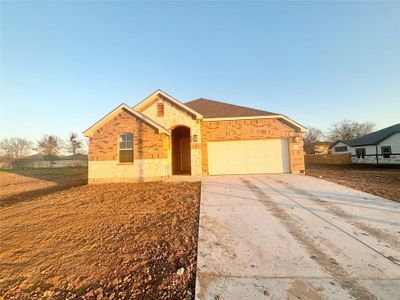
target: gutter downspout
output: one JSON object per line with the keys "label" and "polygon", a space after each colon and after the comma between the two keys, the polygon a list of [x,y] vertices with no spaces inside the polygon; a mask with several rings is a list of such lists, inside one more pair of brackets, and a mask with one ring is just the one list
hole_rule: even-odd
{"label": "gutter downspout", "polygon": [[378,165],[379,164],[378,155],[378,149],[377,145],[375,145],[376,147],[376,164]]}

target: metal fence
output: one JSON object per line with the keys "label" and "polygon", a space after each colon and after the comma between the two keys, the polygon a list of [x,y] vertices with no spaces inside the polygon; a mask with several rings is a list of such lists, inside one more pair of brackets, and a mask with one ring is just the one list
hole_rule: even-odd
{"label": "metal fence", "polygon": [[88,161],[86,160],[65,160],[43,161],[45,160],[37,161],[22,160],[17,162],[13,162],[1,163],[0,166],[2,168],[7,168],[11,169],[16,168],[55,168],[76,167],[87,167],[88,165]]}

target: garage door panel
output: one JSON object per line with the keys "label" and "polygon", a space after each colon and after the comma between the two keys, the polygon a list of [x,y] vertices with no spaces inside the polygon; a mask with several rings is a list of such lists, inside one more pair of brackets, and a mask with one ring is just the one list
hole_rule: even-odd
{"label": "garage door panel", "polygon": [[268,156],[268,152],[264,141],[260,141],[259,143],[245,144],[246,155],[246,159],[245,161],[246,165],[247,173],[264,173],[268,166],[268,165],[266,158],[267,154]]}
{"label": "garage door panel", "polygon": [[280,173],[289,171],[288,156],[288,147],[287,140],[274,139],[268,140],[252,140],[240,141],[208,142],[208,163],[210,175],[227,174],[240,174],[263,173]]}

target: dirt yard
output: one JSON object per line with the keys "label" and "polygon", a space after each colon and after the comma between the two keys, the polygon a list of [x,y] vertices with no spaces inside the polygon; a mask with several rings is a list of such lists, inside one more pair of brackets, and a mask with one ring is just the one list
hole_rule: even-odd
{"label": "dirt yard", "polygon": [[74,186],[78,186],[87,184],[87,168],[55,168],[51,169],[27,169],[5,170],[0,170],[0,207],[11,205],[15,203],[31,199],[36,196],[48,194],[52,192],[69,188]]}
{"label": "dirt yard", "polygon": [[105,299],[191,299],[194,294],[200,185],[198,182],[176,183],[105,184],[76,187],[31,198],[27,201],[11,202],[0,208],[1,223],[0,242],[0,298],[11,299],[35,299],[39,298],[58,299]]}
{"label": "dirt yard", "polygon": [[373,166],[357,165],[306,165],[306,175],[317,177],[343,185],[369,193],[392,200],[400,202],[400,168],[385,168]]}

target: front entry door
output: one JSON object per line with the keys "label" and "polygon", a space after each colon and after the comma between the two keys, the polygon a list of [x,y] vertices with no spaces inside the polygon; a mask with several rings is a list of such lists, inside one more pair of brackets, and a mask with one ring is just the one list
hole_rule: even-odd
{"label": "front entry door", "polygon": [[190,138],[181,138],[180,140],[180,144],[181,162],[181,172],[183,172],[190,173],[191,167],[190,148]]}

